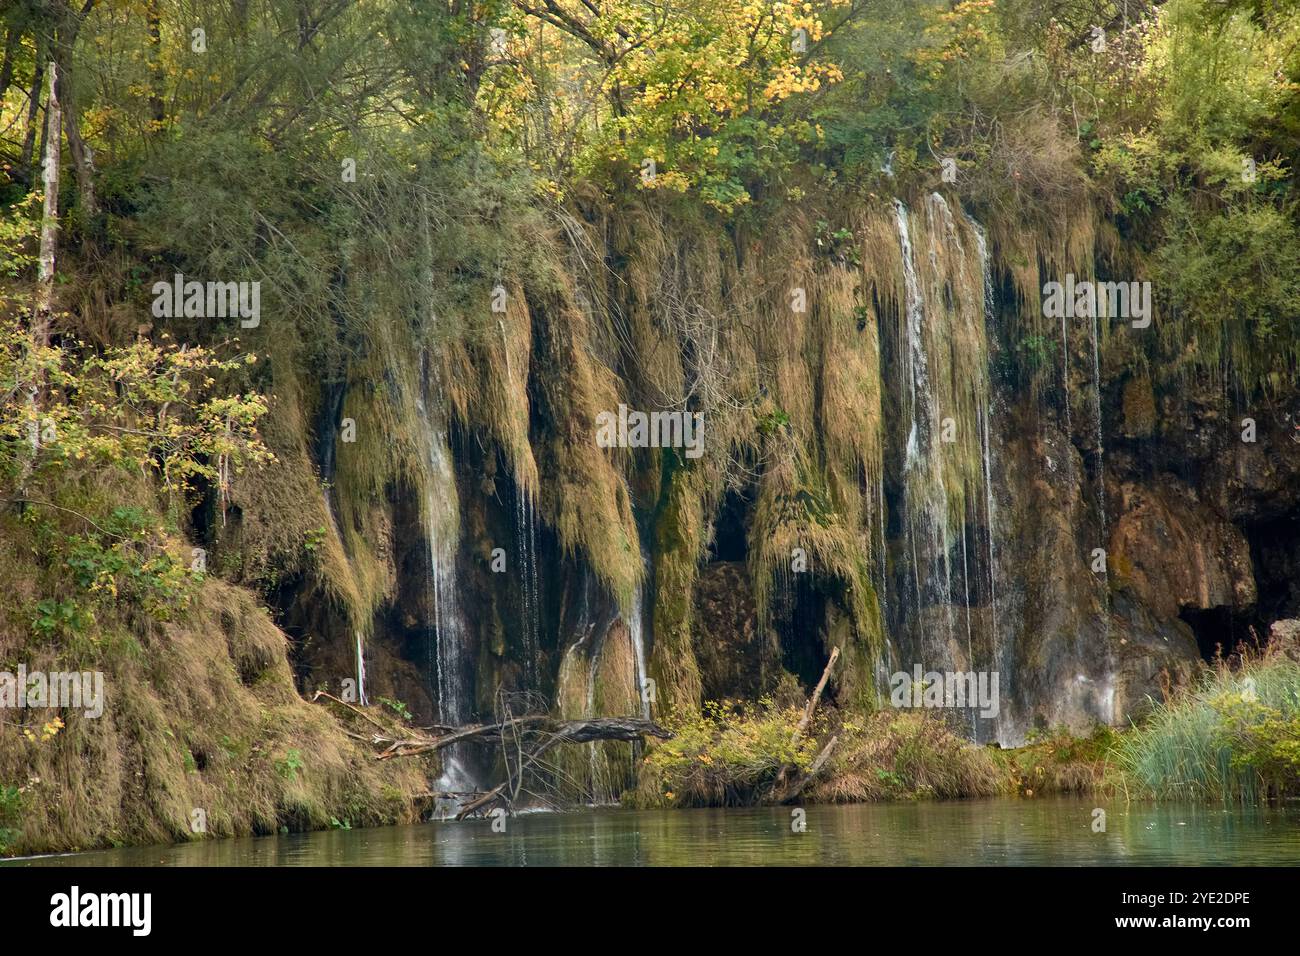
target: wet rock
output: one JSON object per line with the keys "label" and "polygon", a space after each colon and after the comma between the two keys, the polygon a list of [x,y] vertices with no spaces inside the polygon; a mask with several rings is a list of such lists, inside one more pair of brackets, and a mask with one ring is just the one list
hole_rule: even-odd
{"label": "wet rock", "polygon": [[1270,641],[1275,640],[1283,643],[1295,645],[1300,644],[1300,619],[1284,619],[1272,623],[1269,633]]}
{"label": "wet rock", "polygon": [[1171,475],[1164,474],[1148,484],[1121,483],[1114,523],[1110,534],[1109,563],[1115,586],[1130,589],[1138,601],[1165,619],[1175,619],[1183,608],[1207,609],[1216,607],[1247,608],[1255,604],[1257,595],[1249,544],[1240,530],[1197,498],[1194,492]]}

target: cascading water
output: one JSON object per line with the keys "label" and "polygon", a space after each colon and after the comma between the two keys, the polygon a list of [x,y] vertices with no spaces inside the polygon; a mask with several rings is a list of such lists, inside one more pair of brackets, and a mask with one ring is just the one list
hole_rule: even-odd
{"label": "cascading water", "polygon": [[[418,404],[421,420],[425,423],[428,458],[424,518],[430,558],[429,591],[433,615],[430,666],[436,689],[440,723],[456,727],[469,721],[472,710],[471,691],[472,663],[469,658],[469,641],[458,585],[457,562],[460,529],[458,492],[446,432],[434,422],[421,398]],[[454,745],[444,751],[443,774],[438,786],[441,791],[466,792],[476,789],[463,748]]]}
{"label": "cascading water", "polygon": [[[927,196],[922,218],[915,218],[900,200],[893,201],[902,268],[903,307],[897,351],[899,410],[904,434],[902,472],[901,545],[892,618],[899,628],[905,668],[919,662],[927,668],[1006,673],[998,597],[996,508],[993,484],[996,472],[993,391],[988,365],[988,345],[996,312],[987,237],[969,216],[956,217],[941,194]],[[957,718],[972,740],[1002,739],[1000,719],[991,723],[972,706]]]}
{"label": "cascading water", "polygon": [[1098,473],[1097,488],[1099,518],[1103,542],[1106,540],[1107,521],[1105,484],[1104,479],[1104,448],[1102,410],[1102,385],[1100,369],[1098,317],[1094,311],[1092,322],[1092,349],[1095,403],[1095,419],[1098,465],[1097,469]]}
{"label": "cascading water", "polygon": [[[977,408],[979,421],[985,513],[984,517],[987,534],[987,562],[990,616],[991,669],[999,672],[1003,688],[1011,674],[1002,655],[997,587],[998,573],[996,514],[993,480],[994,464],[994,444],[992,438],[992,415],[994,408],[991,386],[987,384]],[[983,293],[982,307],[986,341],[995,341],[993,326],[997,316],[992,264],[988,249],[986,233],[982,225],[968,216],[967,220],[975,236]],[[1002,742],[1003,736],[1000,718],[995,718],[994,738]]]}
{"label": "cascading water", "polygon": [[[561,659],[557,683],[560,715],[567,718],[627,714],[630,702],[622,696],[624,688],[635,686],[643,713],[649,713],[649,698],[639,695],[645,664],[642,605],[639,596],[630,610],[622,613],[587,570],[583,572],[576,615],[566,624],[571,637]],[[562,753],[558,759],[562,784],[574,789],[575,794],[597,806],[615,802],[628,783],[629,765],[626,752],[620,755],[614,749],[625,745],[599,741],[588,742],[581,757],[570,762]],[[613,672],[628,667],[621,678]]]}
{"label": "cascading water", "polygon": [[642,590],[638,587],[628,622],[635,663],[634,688],[640,702],[641,715],[648,720],[651,715],[651,699],[647,691],[646,657],[643,626],[643,599]]}
{"label": "cascading water", "polygon": [[540,624],[540,601],[537,559],[535,510],[532,495],[521,487],[516,490],[516,539],[520,572],[520,588],[522,607],[521,621],[525,650],[525,681],[528,689],[537,688]]}
{"label": "cascading water", "polygon": [[369,702],[366,690],[366,674],[362,634],[358,631],[355,636],[355,655],[357,690],[357,700],[363,706],[367,706]]}
{"label": "cascading water", "polygon": [[[905,444],[903,525],[910,564],[908,569],[918,613],[931,606],[945,608],[947,643],[951,642],[953,627],[950,594],[948,500],[940,462],[935,453],[935,426],[938,419],[937,399],[931,384],[929,362],[924,335],[925,303],[917,273],[908,210],[899,199],[894,202],[905,283],[905,347],[901,350],[904,408],[909,433]],[[946,645],[924,639],[929,630],[918,621],[923,637],[917,644],[921,656],[946,654]]]}
{"label": "cascading water", "polygon": [[[1099,318],[1094,310],[1092,325],[1093,374],[1095,398],[1095,418],[1097,453],[1097,497],[1101,547],[1109,548],[1105,484],[1105,465],[1102,410],[1102,385],[1099,352]],[[1110,628],[1111,601],[1108,564],[1103,564],[1102,575],[1104,610],[1102,617],[1103,645],[1106,649],[1108,677],[1100,694],[1102,717],[1108,722],[1114,722],[1114,662],[1110,644]]]}

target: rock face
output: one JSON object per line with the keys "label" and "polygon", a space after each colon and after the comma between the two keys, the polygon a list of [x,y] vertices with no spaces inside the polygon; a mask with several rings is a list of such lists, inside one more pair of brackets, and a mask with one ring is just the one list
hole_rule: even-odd
{"label": "rock face", "polygon": [[1130,587],[1149,609],[1165,618],[1174,618],[1185,608],[1207,610],[1218,606],[1246,610],[1256,603],[1257,593],[1248,541],[1240,530],[1195,497],[1195,493],[1172,474],[1160,474],[1145,486],[1123,481],[1118,498],[1119,513],[1110,533],[1109,559],[1116,586]]}
{"label": "rock face", "polygon": [[[584,210],[605,254],[597,263],[566,247],[546,283],[520,278],[496,338],[447,351],[446,408],[439,408],[432,352],[420,362],[426,396],[412,430],[417,460],[386,480],[391,515],[353,508],[340,519],[351,565],[364,542],[374,557],[351,623],[307,590],[283,595],[291,633],[320,637],[299,656],[303,671],[350,672],[354,634],[374,613],[367,658],[373,693],[403,697],[422,719],[434,719],[453,689],[468,719],[527,702],[573,716],[695,708],[705,700],[796,693],[817,679],[833,647],[842,652],[827,700],[871,706],[899,670],[998,672],[1000,701],[996,716],[959,715],[972,740],[1018,745],[1037,729],[1125,723],[1216,654],[1265,637],[1269,621],[1300,615],[1300,459],[1295,402],[1247,400],[1226,386],[1161,366],[1155,341],[1121,323],[1044,325],[1035,298],[1046,266],[1020,233],[993,238],[954,201],[935,194],[827,216],[843,216],[846,248],[827,247],[800,216],[760,237],[726,237],[684,224],[640,234],[646,224],[624,212]],[[594,415],[620,407],[703,410],[706,442],[698,460],[655,445],[605,449],[594,444]],[[614,796],[631,753],[609,745],[567,769],[580,788],[602,800]],[[453,670],[435,620],[447,611],[430,582],[453,577],[460,608]],[[439,482],[430,480],[424,432],[446,439]],[[319,463],[344,487],[357,455]],[[439,554],[431,556],[430,512],[446,518]],[[808,310],[791,311],[789,290],[806,292]]]}
{"label": "rock face", "polygon": [[1275,639],[1285,643],[1292,644],[1300,638],[1300,619],[1287,619],[1274,622],[1270,628],[1270,640]]}

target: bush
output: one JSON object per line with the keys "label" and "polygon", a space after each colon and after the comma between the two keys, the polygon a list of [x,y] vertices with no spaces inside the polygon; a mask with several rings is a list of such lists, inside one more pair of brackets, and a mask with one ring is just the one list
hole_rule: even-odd
{"label": "bush", "polygon": [[638,806],[728,806],[758,804],[785,765],[806,772],[818,752],[815,736],[803,736],[795,743],[792,738],[803,711],[798,707],[779,708],[767,697],[754,704],[722,703],[709,702],[700,715],[692,715],[667,724],[675,737],[653,748],[642,763],[637,791],[629,799]]}
{"label": "bush", "polygon": [[973,745],[954,734],[942,721],[929,714],[889,711],[858,718],[831,711],[819,715],[808,735],[792,741],[803,707],[778,707],[765,698],[756,705],[708,704],[702,716],[685,719],[671,726],[675,738],[654,748],[643,762],[638,788],[628,801],[638,806],[719,806],[757,804],[769,799],[782,767],[790,767],[786,775],[807,773],[833,734],[838,739],[828,761],[803,793],[814,802],[851,802],[934,797],[951,798],[994,795],[1004,789],[1002,773],[989,750]]}

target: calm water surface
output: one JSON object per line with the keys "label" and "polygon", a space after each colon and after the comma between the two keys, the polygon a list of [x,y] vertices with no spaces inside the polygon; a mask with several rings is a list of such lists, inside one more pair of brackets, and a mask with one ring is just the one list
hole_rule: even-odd
{"label": "calm water surface", "polygon": [[[807,807],[805,832],[792,832],[791,808],[648,811],[608,809],[520,815],[506,820],[506,833],[493,833],[490,821],[445,822],[411,826],[323,832],[102,851],[13,861],[17,865],[137,866],[386,865],[411,866],[470,865],[788,865],[1300,865],[1300,809],[1227,810],[1203,806],[1132,804],[1094,800],[1004,798],[978,801]],[[1107,809],[1106,833],[1092,832],[1092,811],[1097,805]]]}

